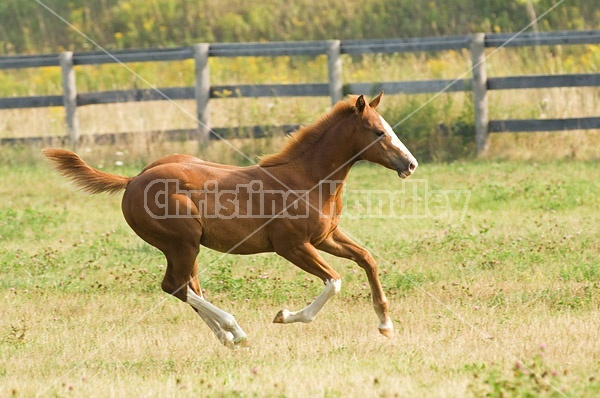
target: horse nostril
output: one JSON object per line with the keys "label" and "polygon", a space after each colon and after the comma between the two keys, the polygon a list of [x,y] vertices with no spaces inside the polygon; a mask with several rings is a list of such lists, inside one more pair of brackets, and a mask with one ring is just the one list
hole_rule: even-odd
{"label": "horse nostril", "polygon": [[411,173],[413,173],[416,169],[418,165],[419,164],[415,161],[409,163],[408,170]]}

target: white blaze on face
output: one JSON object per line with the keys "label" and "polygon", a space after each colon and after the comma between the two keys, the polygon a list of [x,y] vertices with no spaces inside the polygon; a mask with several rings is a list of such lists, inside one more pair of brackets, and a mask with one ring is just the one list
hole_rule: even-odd
{"label": "white blaze on face", "polygon": [[387,121],[380,115],[380,119],[382,124],[383,125],[386,132],[386,133],[390,135],[392,144],[399,149],[406,155],[412,157],[412,155],[410,152],[400,140]]}

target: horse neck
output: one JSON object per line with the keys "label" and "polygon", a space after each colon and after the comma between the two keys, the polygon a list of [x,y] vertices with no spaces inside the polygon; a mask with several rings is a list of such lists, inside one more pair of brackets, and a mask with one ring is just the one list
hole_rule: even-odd
{"label": "horse neck", "polygon": [[329,126],[324,130],[322,138],[317,141],[312,149],[296,161],[303,166],[305,171],[311,178],[316,183],[323,180],[336,181],[343,181],[346,179],[350,169],[357,159],[354,159],[355,153],[351,141],[352,127],[350,121],[346,119]]}

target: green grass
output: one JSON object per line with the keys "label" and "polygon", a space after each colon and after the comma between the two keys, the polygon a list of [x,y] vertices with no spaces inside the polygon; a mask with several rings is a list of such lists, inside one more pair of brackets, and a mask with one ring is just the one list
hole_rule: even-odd
{"label": "green grass", "polygon": [[[272,325],[271,319],[280,308],[298,309],[320,293],[322,284],[275,255],[227,256],[204,249],[200,253],[201,279],[208,299],[233,314],[249,335],[250,350],[224,349],[191,309],[159,290],[165,262],[161,254],[133,234],[120,214],[120,196],[90,196],[80,193],[43,163],[32,160],[28,166],[0,165],[0,382],[0,395],[101,396],[113,395],[176,396],[493,396],[591,397],[600,394],[600,316],[600,212],[597,207],[600,190],[598,162],[552,161],[545,162],[485,161],[422,164],[412,180],[420,189],[404,201],[405,209],[423,214],[430,191],[467,190],[470,194],[463,219],[461,211],[452,211],[452,217],[415,217],[343,219],[342,228],[371,250],[378,263],[398,334],[389,341],[378,335],[364,274],[353,262],[324,256],[343,277],[342,292],[327,305],[312,324]],[[411,192],[392,171],[361,163],[351,173],[347,192],[397,189]],[[366,195],[353,195],[354,211],[367,209]],[[135,163],[111,170],[133,176],[140,168]],[[382,196],[382,209],[393,206]]]}

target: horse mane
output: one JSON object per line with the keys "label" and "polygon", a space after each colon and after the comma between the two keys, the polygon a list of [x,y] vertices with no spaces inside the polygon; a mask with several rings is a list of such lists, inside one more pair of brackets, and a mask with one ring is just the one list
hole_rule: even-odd
{"label": "horse mane", "polygon": [[346,100],[340,101],[328,112],[323,115],[314,123],[308,126],[301,128],[287,137],[287,141],[279,152],[262,157],[259,162],[259,166],[264,167],[275,166],[288,163],[310,150],[329,128],[336,124],[343,117],[355,111],[355,107],[357,96],[351,96]]}

